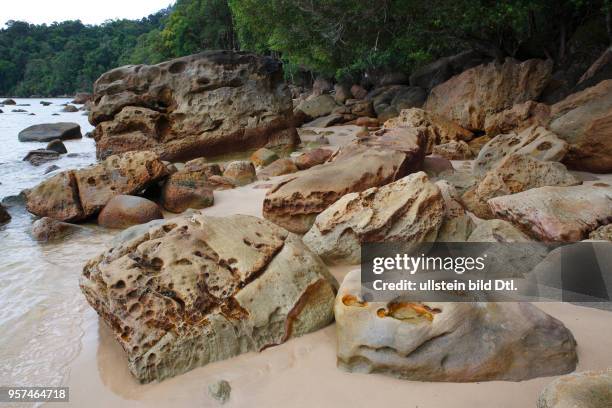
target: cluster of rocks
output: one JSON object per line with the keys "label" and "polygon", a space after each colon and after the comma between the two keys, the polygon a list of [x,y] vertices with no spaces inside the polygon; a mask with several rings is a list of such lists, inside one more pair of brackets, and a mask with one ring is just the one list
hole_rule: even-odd
{"label": "cluster of rocks", "polygon": [[[325,264],[358,264],[361,244],[375,242],[485,242],[574,241],[609,237],[612,218],[612,186],[602,182],[585,182],[567,168],[610,173],[609,81],[602,81],[549,106],[539,100],[551,77],[552,64],[541,60],[488,62],[469,52],[442,60],[407,77],[389,75],[369,91],[360,85],[344,86],[317,81],[310,95],[295,95],[295,111],[276,60],[244,53],[210,52],[150,66],[122,67],[104,74],[96,83],[90,113],[100,163],[89,168],[61,172],[25,193],[28,211],[60,222],[78,221],[97,216],[100,224],[121,228],[154,220],[121,234],[109,249],[85,265],[80,284],[88,302],[110,326],[127,355],[130,371],[142,382],[163,379],[214,361],[276,345],[336,321],[339,366],[350,371],[382,373],[419,381],[453,381],[520,380],[574,371],[578,359],[574,337],[564,324],[527,303],[373,302],[361,298],[359,270],[349,273],[339,289]],[[159,206],[176,213],[213,205],[215,190],[242,186],[257,180],[273,179],[263,203],[263,219],[247,216],[212,217],[196,212],[163,221]],[[336,151],[320,147],[289,158],[276,147],[298,144],[294,126],[305,119],[311,128],[351,122],[368,129]],[[250,159],[215,164],[202,156],[256,148]],[[458,165],[449,160],[475,160]],[[157,198],[158,204],[138,196]]]}

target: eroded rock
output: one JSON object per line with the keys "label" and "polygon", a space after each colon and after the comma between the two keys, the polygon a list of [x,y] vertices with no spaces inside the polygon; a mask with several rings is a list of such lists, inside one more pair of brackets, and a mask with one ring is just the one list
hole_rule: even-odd
{"label": "eroded rock", "polygon": [[300,238],[269,222],[250,216],[210,217],[196,213],[190,216],[178,217],[151,228],[145,233],[105,252],[87,263],[81,277],[80,286],[89,303],[112,329],[117,340],[126,352],[130,371],[141,382],[160,380],[185,372],[193,368],[250,351],[259,351],[328,325],[333,319],[333,305],[336,282],[320,259],[303,244]]}
{"label": "eroded rock", "polygon": [[484,124],[486,135],[492,137],[501,134],[506,134],[512,132],[519,132],[531,126],[546,126],[550,119],[550,106],[545,104],[532,101],[528,101],[523,103],[515,105],[511,108],[492,115],[487,116]]}
{"label": "eroded rock", "polygon": [[513,106],[531,100],[536,100],[543,90],[551,76],[553,62],[533,59],[522,62],[509,58],[502,64],[494,62],[477,66],[467,70],[432,89],[426,102],[424,108],[437,114],[444,116],[469,130],[484,130],[487,116],[500,112]]}
{"label": "eroded rock", "polygon": [[33,239],[42,242],[57,240],[65,237],[80,230],[80,227],[76,225],[55,220],[48,217],[44,217],[32,223],[31,234]]}
{"label": "eroded rock", "polygon": [[365,302],[360,297],[361,283],[359,270],[354,270],[347,275],[337,295],[334,307],[337,335],[337,358],[339,367],[352,372],[387,374],[404,379],[422,381],[472,382],[480,381],[503,380],[519,381],[537,377],[563,374],[573,371],[577,365],[576,343],[572,334],[562,323],[528,303],[448,303],[436,302],[412,303],[408,301],[380,302]]}
{"label": "eroded rock", "polygon": [[503,243],[522,242],[529,242],[533,240],[510,223],[506,221],[498,219],[493,219],[486,221],[480,221],[473,230],[468,239],[467,242],[499,242]]}
{"label": "eroded rock", "polygon": [[103,74],[94,85],[94,98],[89,119],[96,128],[94,135],[98,157],[103,158],[113,154],[134,150],[154,150],[165,160],[179,161],[266,146],[295,145],[300,143],[293,122],[291,97],[288,87],[284,84],[281,63],[275,59],[244,52],[222,51],[207,51],[202,53],[178,58],[155,65],[133,65],[117,68]]}
{"label": "eroded rock", "polygon": [[493,198],[488,201],[490,208],[495,215],[507,220],[539,240],[547,242],[570,242],[582,240],[593,230],[612,221],[612,187],[604,183],[595,183],[569,187],[544,187],[532,189],[516,194]]}
{"label": "eroded rock", "polygon": [[227,164],[223,173],[223,176],[232,182],[235,186],[240,186],[248,184],[256,180],[256,171],[254,165],[249,161],[234,161]]}
{"label": "eroded rock", "polygon": [[329,149],[321,148],[316,148],[305,152],[300,155],[293,160],[295,164],[299,170],[305,170],[325,162],[332,156],[333,151]]}
{"label": "eroded rock", "polygon": [[361,257],[361,244],[371,242],[405,242],[410,243],[433,242],[442,223],[445,210],[443,198],[437,186],[430,182],[425,172],[418,172],[407,176],[387,185],[371,188],[359,193],[350,193],[345,195],[317,216],[312,227],[303,238],[304,242],[327,263],[340,263],[359,264]]}
{"label": "eroded rock", "polygon": [[446,158],[450,160],[468,160],[473,158],[473,153],[469,146],[466,142],[459,140],[433,146],[432,151],[433,154]]}
{"label": "eroded rock", "polygon": [[298,171],[298,168],[292,160],[288,158],[282,158],[275,161],[264,168],[257,174],[258,179],[263,180],[268,180],[269,178],[289,174],[294,173]]}
{"label": "eroded rock", "polygon": [[545,388],[540,395],[537,402],[537,408],[602,408],[612,406],[612,368],[607,370],[582,372],[569,374],[556,379]]}
{"label": "eroded rock", "polygon": [[590,233],[588,238],[592,240],[603,240],[612,241],[612,224],[608,224],[600,227],[596,229]]}

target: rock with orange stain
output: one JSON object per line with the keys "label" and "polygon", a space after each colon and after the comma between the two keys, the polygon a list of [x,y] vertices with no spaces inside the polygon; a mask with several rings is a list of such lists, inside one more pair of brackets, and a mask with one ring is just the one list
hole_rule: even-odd
{"label": "rock with orange stain", "polygon": [[324,327],[333,321],[333,304],[337,283],[320,259],[305,246],[299,237],[267,221],[250,216],[209,217],[197,212],[159,223],[153,223],[122,240],[117,241],[113,247],[87,263],[79,284],[87,300],[109,326],[127,355],[129,369],[140,382],[147,382],[164,379],[212,362],[277,345],[289,339]]}
{"label": "rock with orange stain", "polygon": [[576,343],[572,334],[562,323],[528,303],[457,303],[396,301],[390,302],[364,302],[361,298],[360,270],[354,270],[347,275],[339,290],[334,307],[338,341],[337,356],[339,368],[353,372],[386,374],[404,379],[426,381],[471,382],[493,380],[505,380],[518,381],[543,376],[559,375],[573,371],[577,365]]}

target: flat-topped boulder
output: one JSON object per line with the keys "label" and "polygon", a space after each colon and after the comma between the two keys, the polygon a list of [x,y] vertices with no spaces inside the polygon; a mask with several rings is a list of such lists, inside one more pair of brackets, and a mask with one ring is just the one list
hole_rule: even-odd
{"label": "flat-topped boulder", "polygon": [[545,388],[540,395],[537,402],[537,408],[604,408],[612,406],[612,369],[596,371],[589,371],[569,374],[556,379]]}
{"label": "flat-topped boulder", "polygon": [[267,192],[263,205],[263,214],[265,218],[293,232],[304,233],[310,229],[317,215],[346,194],[365,190],[390,183],[421,168],[423,157],[424,139],[417,134],[411,133],[409,129],[395,129],[382,135],[365,138],[343,148],[329,161],[301,172],[286,177]]}
{"label": "flat-topped boulder", "polygon": [[56,123],[39,124],[27,127],[18,134],[18,138],[20,142],[49,142],[57,139],[61,140],[76,139],[82,138],[81,129],[77,123],[63,122]]}
{"label": "flat-topped boulder", "polygon": [[424,109],[446,117],[469,130],[484,130],[487,116],[497,113],[521,103],[537,99],[547,84],[551,76],[553,62],[533,59],[522,62],[509,58],[502,63],[494,62],[477,66],[467,70],[432,89],[425,104]]}
{"label": "flat-topped boulder", "polygon": [[27,210],[33,214],[43,217],[48,217],[61,221],[79,221],[97,214],[115,195],[126,194],[132,195],[141,193],[146,187],[164,178],[168,173],[166,167],[154,152],[130,152],[113,156],[96,165],[78,170],[70,170],[62,172],[42,182],[33,188],[25,191],[26,203]]}
{"label": "flat-topped boulder", "polygon": [[494,215],[507,220],[539,240],[547,242],[568,242],[579,241],[586,238],[590,232],[602,225],[612,222],[612,187],[605,183],[597,183],[568,187],[544,187],[532,189],[519,193],[490,199],[488,203]]}
{"label": "flat-topped boulder", "polygon": [[304,242],[327,263],[342,263],[359,264],[361,257],[361,245],[365,243],[378,242],[397,242],[418,243],[435,241],[445,213],[445,204],[439,188],[429,180],[424,171],[411,174],[392,183],[379,187],[373,187],[362,192],[346,194],[317,216],[312,227],[303,238]]}
{"label": "flat-topped boulder", "polygon": [[108,325],[126,353],[129,370],[141,382],[160,380],[183,373],[196,367],[251,351],[259,351],[324,327],[333,321],[333,304],[337,283],[320,259],[309,250],[297,236],[267,221],[250,216],[211,217],[196,213],[153,225],[145,232],[122,242],[86,263],[80,281],[80,286],[88,302]]}
{"label": "flat-topped boulder", "polygon": [[135,150],[151,150],[159,154],[164,160],[181,161],[203,156],[209,156],[267,146],[296,145],[299,141],[293,122],[291,93],[283,80],[282,65],[277,59],[244,52],[222,51],[207,51],[202,53],[179,58],[154,65],[131,65],[117,68],[103,74],[94,84],[94,95],[88,120],[96,127],[94,134],[98,158],[104,158],[113,154]]}
{"label": "flat-topped boulder", "polygon": [[572,334],[561,322],[528,303],[512,302],[503,303],[433,302],[414,303],[407,300],[387,302],[366,302],[361,297],[360,270],[354,270],[346,276],[337,295],[334,308],[336,321],[338,366],[347,371],[363,373],[379,373],[415,381],[471,382],[498,380],[520,381],[537,377],[564,374],[575,370],[577,362],[576,343]]}
{"label": "flat-topped boulder", "polygon": [[573,186],[583,183],[577,177],[571,174],[563,164],[556,162],[539,160],[529,154],[512,154],[507,156],[495,167],[486,173],[481,182],[463,195],[462,200],[468,209],[480,218],[488,219],[493,217],[487,201],[492,198],[499,196],[514,194],[534,188],[549,186]]}

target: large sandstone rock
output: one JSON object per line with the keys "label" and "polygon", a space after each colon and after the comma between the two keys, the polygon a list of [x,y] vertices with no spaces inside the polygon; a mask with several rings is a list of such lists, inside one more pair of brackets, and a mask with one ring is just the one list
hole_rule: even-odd
{"label": "large sandstone rock", "polygon": [[456,55],[441,58],[417,69],[412,72],[409,79],[412,86],[418,86],[429,90],[442,83],[454,76],[468,69],[486,62],[489,58],[476,51],[465,51]]}
{"label": "large sandstone rock", "polygon": [[334,307],[337,333],[337,357],[339,367],[354,372],[386,374],[409,380],[428,381],[469,382],[495,380],[507,380],[518,381],[543,376],[563,374],[573,371],[577,365],[576,343],[570,331],[559,321],[528,303],[446,303],[436,302],[412,303],[408,301],[380,302],[365,302],[360,297],[361,284],[359,270],[354,270],[347,275],[337,295]]}
{"label": "large sandstone rock", "polygon": [[469,145],[465,142],[460,140],[458,141],[453,141],[433,146],[432,153],[435,155],[451,160],[469,160],[473,158],[473,153]]}
{"label": "large sandstone rock", "polygon": [[374,110],[377,116],[382,122],[399,115],[402,110],[412,108],[421,108],[427,96],[426,91],[419,87],[414,87],[402,85],[391,85],[378,88],[371,92],[368,97],[372,102]]}
{"label": "large sandstone rock", "polygon": [[78,139],[82,138],[80,126],[76,123],[60,122],[59,123],[39,124],[30,126],[19,132],[18,136],[19,142],[49,142],[57,139],[61,140],[74,139]]}
{"label": "large sandstone rock", "polygon": [[418,172],[381,187],[374,187],[359,193],[350,193],[345,195],[317,216],[312,227],[303,238],[304,242],[327,263],[342,263],[359,264],[361,257],[361,244],[371,242],[403,242],[412,243],[431,242],[435,240],[445,212],[444,201],[438,187],[429,181],[425,172]]}
{"label": "large sandstone rock", "polygon": [[298,171],[298,168],[294,162],[289,158],[280,158],[267,166],[260,171],[257,175],[259,180],[267,180],[273,177],[294,173]]}
{"label": "large sandstone rock", "polygon": [[222,51],[209,51],[152,65],[132,65],[114,69],[102,75],[94,85],[94,100],[88,120],[97,127],[94,133],[98,156],[102,158],[118,153],[133,150],[154,150],[166,160],[175,161],[271,145],[297,144],[299,140],[293,124],[291,95],[283,80],[281,64],[275,59],[242,52]]}
{"label": "large sandstone rock", "polygon": [[78,221],[97,214],[115,195],[124,194],[138,194],[151,184],[161,179],[167,175],[167,169],[155,153],[146,152],[133,152],[112,156],[94,166],[78,170],[71,170],[60,173],[42,182],[33,188],[25,191],[26,199],[26,207],[30,213],[43,217],[48,217],[61,221]]}
{"label": "large sandstone rock", "polygon": [[539,240],[548,242],[552,241],[565,242],[578,241],[586,238],[589,232],[600,226],[612,222],[612,187],[604,183],[595,183],[569,187],[543,187],[529,190],[516,194],[493,198],[488,201],[490,208],[494,214],[509,221],[530,234]]}
{"label": "large sandstone rock", "polygon": [[317,148],[305,152],[300,155],[293,160],[295,164],[299,170],[305,170],[312,167],[317,165],[322,164],[328,160],[332,156],[333,152],[332,150],[323,148]]}
{"label": "large sandstone rock", "polygon": [[552,62],[534,59],[522,62],[517,61],[509,58],[502,64],[494,62],[477,66],[466,71],[433,88],[425,104],[424,108],[454,121],[460,125],[470,130],[484,130],[487,116],[510,108],[514,105],[538,98],[551,76]]}
{"label": "large sandstone rock", "polygon": [[564,141],[560,139],[553,133],[542,127],[536,126],[532,126],[519,133],[511,133],[494,137],[481,148],[477,157],[474,161],[472,169],[477,176],[483,176],[487,172],[498,165],[501,160],[511,154],[527,154],[544,161],[561,161],[568,150],[568,144]]}
{"label": "large sandstone rock", "polygon": [[251,351],[258,351],[323,327],[333,320],[333,305],[336,283],[321,260],[304,245],[298,237],[271,223],[251,216],[209,217],[197,213],[167,221],[89,261],[84,268],[80,286],[89,303],[112,329],[116,338],[127,354],[129,369],[140,382],[161,380],[209,363]]}
{"label": "large sandstone rock", "polygon": [[250,158],[251,162],[257,167],[263,167],[273,162],[280,157],[273,151],[269,149],[265,148],[260,148],[251,155]]}
{"label": "large sandstone rock", "polygon": [[592,87],[571,95],[551,107],[551,116],[550,129],[571,145],[565,161],[570,167],[582,170],[600,173],[612,172],[612,80],[606,80]]}
{"label": "large sandstone rock", "polygon": [[612,224],[608,224],[598,228],[590,233],[588,238],[592,240],[603,240],[612,241]]}
{"label": "large sandstone rock", "polygon": [[126,195],[117,195],[110,199],[98,216],[98,224],[107,228],[123,229],[133,225],[142,224],[158,219],[162,219],[163,215],[157,204],[145,198],[136,196]]}
{"label": "large sandstone rock", "polygon": [[249,161],[232,161],[226,165],[223,176],[231,181],[235,185],[240,186],[248,184],[256,180],[256,171],[254,165]]}
{"label": "large sandstone rock", "polygon": [[403,109],[398,117],[387,120],[384,124],[384,128],[390,129],[399,127],[402,128],[420,128],[426,136],[427,140],[426,154],[431,153],[433,146],[459,140],[468,141],[473,137],[472,132],[465,129],[453,122],[439,115],[417,108]]}
{"label": "large sandstone rock", "polygon": [[598,371],[592,371],[569,374],[561,377],[552,382],[542,391],[537,402],[537,408],[601,408],[612,407],[612,369]]}
{"label": "large sandstone rock", "polygon": [[216,170],[220,171],[217,166],[208,163],[196,161],[187,162],[184,169],[178,171],[170,176],[166,181],[162,189],[161,200],[161,205],[167,210],[176,213],[181,213],[189,208],[200,209],[212,206],[214,202],[213,188],[216,187],[210,182],[210,178],[215,176]]}
{"label": "large sandstone rock", "polygon": [[463,195],[462,200],[468,209],[480,218],[488,219],[493,217],[487,202],[490,198],[518,193],[529,189],[547,186],[571,186],[583,183],[568,171],[564,165],[558,162],[542,161],[525,154],[511,154],[505,158],[495,167],[488,172],[480,183]]}
{"label": "large sandstone rock", "polygon": [[267,192],[263,205],[263,214],[265,218],[293,232],[304,233],[310,229],[317,215],[346,194],[365,190],[392,182],[420,168],[423,158],[423,139],[418,135],[398,130],[394,130],[379,137],[369,137],[361,140],[340,150],[332,160],[294,175],[287,176],[279,183]]}

